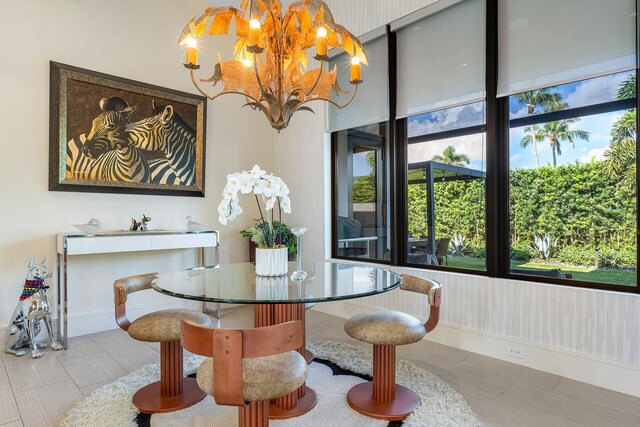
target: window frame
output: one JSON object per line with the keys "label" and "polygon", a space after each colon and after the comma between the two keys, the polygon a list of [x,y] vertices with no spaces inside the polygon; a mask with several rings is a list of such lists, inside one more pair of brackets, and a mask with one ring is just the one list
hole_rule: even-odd
{"label": "window frame", "polygon": [[[389,49],[389,120],[387,128],[387,166],[389,170],[389,194],[391,234],[390,261],[341,256],[337,255],[337,182],[336,178],[337,132],[331,133],[331,254],[333,258],[343,260],[457,273],[471,275],[582,288],[640,294],[640,283],[637,279],[635,286],[610,284],[571,279],[559,279],[511,272],[510,255],[511,250],[510,233],[509,132],[511,128],[533,123],[572,117],[584,116],[633,108],[640,112],[640,99],[637,86],[635,98],[577,107],[555,113],[549,113],[514,119],[509,118],[509,97],[498,97],[498,0],[486,0],[486,25],[485,110],[486,118],[485,125],[476,127],[486,132],[486,163],[485,212],[486,246],[485,271],[451,267],[414,264],[407,262],[408,220],[407,193],[407,148],[409,143],[406,118],[396,119],[397,75],[395,68],[397,52],[396,45],[396,33],[387,25]],[[636,187],[636,230],[637,272],[640,266],[640,222],[638,216],[640,209],[640,198]],[[440,139],[445,135],[468,131],[470,127],[412,138],[412,142]],[[636,143],[636,181],[640,183],[640,147]],[[636,124],[636,142],[640,132],[640,118],[637,113]],[[633,71],[637,79],[640,69],[637,65]],[[640,46],[640,36],[635,42]]]}

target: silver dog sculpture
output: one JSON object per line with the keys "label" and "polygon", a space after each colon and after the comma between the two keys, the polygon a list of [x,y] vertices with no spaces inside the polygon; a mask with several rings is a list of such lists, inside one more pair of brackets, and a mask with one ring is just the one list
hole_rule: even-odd
{"label": "silver dog sculpture", "polygon": [[34,259],[29,260],[28,273],[21,296],[12,316],[9,331],[9,336],[17,336],[15,342],[5,350],[6,353],[13,354],[19,357],[26,354],[25,348],[30,347],[32,358],[40,358],[42,354],[39,349],[45,348],[46,344],[36,343],[36,338],[41,330],[41,322],[44,320],[52,350],[56,351],[64,348],[56,341],[51,321],[50,308],[46,294],[46,279],[51,277],[52,273],[45,266],[46,256],[40,264],[34,264]]}

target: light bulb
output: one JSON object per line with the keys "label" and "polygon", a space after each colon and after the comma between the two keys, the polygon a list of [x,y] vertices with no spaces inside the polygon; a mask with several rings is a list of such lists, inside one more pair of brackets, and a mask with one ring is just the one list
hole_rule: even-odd
{"label": "light bulb", "polygon": [[317,37],[327,37],[327,31],[325,27],[319,27],[317,31]]}
{"label": "light bulb", "polygon": [[242,59],[241,63],[245,66],[247,67],[251,67],[252,63],[250,60],[245,58],[246,59]]}
{"label": "light bulb", "polygon": [[185,41],[185,42],[188,47],[195,48],[197,45],[196,39],[192,37],[188,37]]}
{"label": "light bulb", "polygon": [[261,25],[259,20],[257,19],[252,19],[249,24],[251,29],[259,29]]}
{"label": "light bulb", "polygon": [[359,65],[361,62],[360,58],[356,56],[354,56],[351,60],[352,65]]}

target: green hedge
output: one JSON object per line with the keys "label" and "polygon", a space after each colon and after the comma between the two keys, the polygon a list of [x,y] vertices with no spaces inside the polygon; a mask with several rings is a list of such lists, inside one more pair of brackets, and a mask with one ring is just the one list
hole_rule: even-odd
{"label": "green hedge", "polygon": [[[599,252],[599,267],[618,268],[636,268],[636,252],[630,249],[620,249],[602,248]],[[595,249],[572,247],[564,247],[559,253],[557,257],[558,260],[565,263],[583,266],[595,266]]]}
{"label": "green hedge", "polygon": [[[594,248],[600,247],[600,265],[606,267],[635,267],[636,201],[634,191],[621,187],[616,179],[608,178],[603,172],[603,161],[594,161],[589,163],[557,166],[546,166],[536,169],[517,169],[510,172],[510,206],[512,253],[511,258],[515,260],[528,260],[538,255],[527,247],[533,244],[535,235],[550,234],[558,242],[552,253],[552,258],[567,263],[586,266],[593,265]],[[461,232],[467,239],[469,255],[485,246],[485,180],[436,183],[434,187],[436,224],[436,238],[449,237]],[[409,235],[416,237],[427,235],[426,207],[426,189],[424,185],[411,184],[408,191]]]}

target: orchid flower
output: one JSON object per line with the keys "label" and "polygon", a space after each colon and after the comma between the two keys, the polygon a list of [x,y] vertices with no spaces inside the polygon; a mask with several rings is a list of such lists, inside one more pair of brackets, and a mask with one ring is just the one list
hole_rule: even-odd
{"label": "orchid flower", "polygon": [[[239,204],[238,193],[245,194],[254,194],[260,212],[262,223],[262,229],[265,234],[265,239],[271,246],[275,245],[275,238],[273,224],[273,210],[276,206],[287,214],[291,214],[291,202],[289,196],[289,189],[282,179],[261,169],[259,165],[255,165],[250,171],[245,171],[229,174],[227,178],[227,183],[222,194],[223,198],[218,207],[218,219],[221,224],[226,225],[228,221],[232,221],[243,212]],[[261,198],[264,205],[259,204]]]}

